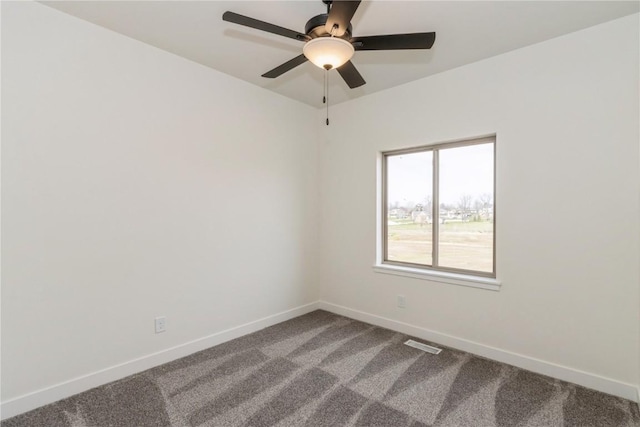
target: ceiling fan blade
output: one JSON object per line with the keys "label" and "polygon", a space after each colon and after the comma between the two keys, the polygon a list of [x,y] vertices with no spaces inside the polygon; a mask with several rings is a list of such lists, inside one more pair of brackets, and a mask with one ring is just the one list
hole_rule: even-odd
{"label": "ceiling fan blade", "polygon": [[265,73],[261,76],[268,78],[275,78],[296,67],[302,64],[308,60],[304,54],[298,56]]}
{"label": "ceiling fan blade", "polygon": [[[354,1],[350,0],[333,0],[326,23],[325,28],[328,33],[340,38],[348,29],[352,18],[356,11],[361,1],[361,0]],[[335,25],[337,28],[334,29]]]}
{"label": "ceiling fan blade", "polygon": [[365,84],[365,81],[351,61],[347,61],[345,64],[337,68],[338,72],[350,88],[353,89],[361,86]]}
{"label": "ceiling fan blade", "polygon": [[430,49],[435,41],[435,32],[430,32],[426,33],[417,33],[405,34],[383,35],[359,37],[354,37],[351,41],[354,46],[355,50],[392,50],[415,49]]}
{"label": "ceiling fan blade", "polygon": [[308,36],[298,32],[272,24],[228,11],[223,14],[223,20],[229,22],[253,28],[267,32],[302,41],[307,41]]}

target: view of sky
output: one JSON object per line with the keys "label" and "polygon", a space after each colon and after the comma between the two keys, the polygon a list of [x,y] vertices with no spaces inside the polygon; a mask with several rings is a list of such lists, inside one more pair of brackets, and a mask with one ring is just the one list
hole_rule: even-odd
{"label": "view of sky", "polygon": [[[472,195],[472,202],[479,196],[486,193],[493,195],[493,175],[494,171],[493,156],[493,143],[453,148],[439,150],[440,164],[440,203],[456,205],[460,199],[462,195]],[[431,195],[432,181],[432,151],[389,156],[387,160],[387,171],[388,203],[393,204],[398,203],[402,206],[409,202],[416,204],[423,203],[425,199]]]}

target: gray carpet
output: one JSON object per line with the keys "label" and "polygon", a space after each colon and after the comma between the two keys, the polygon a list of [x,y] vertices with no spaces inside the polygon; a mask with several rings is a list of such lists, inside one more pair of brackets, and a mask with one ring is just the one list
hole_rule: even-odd
{"label": "gray carpet", "polygon": [[559,426],[600,427],[640,426],[638,407],[632,402],[451,349],[445,349],[437,356],[403,345],[408,336],[322,311],[311,313],[110,384],[105,385],[2,422],[1,427],[108,426],[303,426],[307,427],[348,426],[418,427],[422,426],[523,427]]}

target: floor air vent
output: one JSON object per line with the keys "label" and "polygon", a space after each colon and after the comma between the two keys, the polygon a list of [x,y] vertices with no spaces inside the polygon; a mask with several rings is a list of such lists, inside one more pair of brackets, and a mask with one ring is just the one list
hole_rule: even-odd
{"label": "floor air vent", "polygon": [[421,350],[432,354],[439,354],[442,350],[438,348],[421,343],[417,342],[413,340],[407,340],[404,344]]}

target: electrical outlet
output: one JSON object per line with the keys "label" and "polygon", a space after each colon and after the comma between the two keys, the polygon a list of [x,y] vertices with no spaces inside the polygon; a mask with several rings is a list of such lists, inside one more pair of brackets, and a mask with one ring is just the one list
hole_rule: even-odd
{"label": "electrical outlet", "polygon": [[156,317],[155,320],[155,333],[161,333],[166,331],[166,317]]}
{"label": "electrical outlet", "polygon": [[400,308],[405,308],[406,306],[406,300],[404,295],[397,295],[397,306]]}

